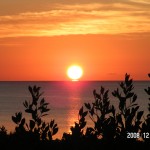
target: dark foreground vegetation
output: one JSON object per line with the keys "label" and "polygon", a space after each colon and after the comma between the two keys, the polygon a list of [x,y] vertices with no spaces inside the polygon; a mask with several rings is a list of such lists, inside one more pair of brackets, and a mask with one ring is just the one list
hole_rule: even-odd
{"label": "dark foreground vegetation", "polygon": [[[32,101],[25,101],[23,104],[25,108],[25,112],[29,114],[31,117],[28,121],[23,116],[21,112],[17,112],[16,114],[12,116],[12,120],[16,125],[14,132],[8,134],[6,128],[3,126],[0,127],[0,149],[10,149],[29,150],[36,149],[47,150],[49,149],[64,150],[68,149],[73,150],[79,150],[77,149],[88,150],[88,149],[95,150],[99,149],[101,150],[106,149],[110,149],[119,150],[128,148],[129,149],[148,149],[150,145],[150,104],[148,101],[148,114],[144,115],[144,111],[140,111],[140,106],[136,103],[137,99],[137,96],[134,92],[133,80],[130,79],[130,75],[126,74],[125,76],[125,80],[119,84],[119,86],[112,94],[118,101],[118,107],[117,111],[114,106],[110,104],[109,94],[109,90],[107,90],[103,87],[100,87],[99,93],[95,90],[93,90],[94,99],[92,103],[85,103],[79,111],[78,118],[78,122],[75,122],[74,126],[70,127],[71,133],[64,133],[61,139],[53,139],[53,136],[59,132],[57,124],[54,119],[48,123],[42,120],[45,115],[46,115],[49,110],[48,105],[44,98],[41,98],[42,94],[40,91],[40,87],[34,86],[28,88],[30,92],[32,97]],[[93,123],[93,127],[86,127],[86,118],[88,115]],[[144,90],[149,96],[150,101],[150,87],[146,87]]]}

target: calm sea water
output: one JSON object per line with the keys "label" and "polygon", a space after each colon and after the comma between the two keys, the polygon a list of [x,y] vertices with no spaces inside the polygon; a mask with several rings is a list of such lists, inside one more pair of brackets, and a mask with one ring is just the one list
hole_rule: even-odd
{"label": "calm sea water", "polygon": [[[17,112],[21,111],[26,118],[30,118],[29,115],[24,112],[24,108],[23,103],[26,99],[27,101],[31,100],[31,96],[28,90],[28,86],[32,86],[36,85],[41,87],[41,92],[45,93],[42,95],[49,104],[50,111],[48,117],[43,118],[47,123],[52,119],[54,119],[58,125],[59,129],[58,133],[56,134],[55,138],[62,138],[63,132],[70,133],[70,127],[74,125],[74,123],[78,118],[78,111],[84,104],[86,102],[92,103],[94,100],[93,94],[93,90],[96,89],[99,94],[100,87],[102,86],[109,90],[110,103],[118,107],[118,100],[113,97],[111,93],[119,86],[120,81],[114,81],[110,82],[110,81],[105,82],[95,81],[91,81],[65,82],[53,81],[51,82],[0,82],[0,126],[4,125],[8,132],[13,132],[15,128],[15,124],[12,122],[11,117],[13,115]],[[148,96],[145,92],[144,89],[150,86],[150,81],[134,81],[134,91],[138,97],[137,102],[140,106],[140,110],[144,110],[146,116],[148,109],[147,111],[148,104]],[[89,117],[87,117],[88,125],[94,125],[89,121]]]}

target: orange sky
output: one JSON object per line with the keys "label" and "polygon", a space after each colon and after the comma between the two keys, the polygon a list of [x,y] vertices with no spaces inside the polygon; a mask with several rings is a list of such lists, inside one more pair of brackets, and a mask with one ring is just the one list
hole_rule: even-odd
{"label": "orange sky", "polygon": [[[22,1],[14,0],[16,5],[11,5],[11,0],[7,0],[4,2],[0,2],[0,77],[0,81],[33,80],[69,80],[66,74],[67,67],[73,64],[78,64],[83,68],[84,72],[83,76],[80,80],[120,80],[124,78],[125,73],[129,73],[136,80],[148,80],[147,74],[150,72],[150,67],[149,63],[150,57],[150,2],[147,0],[139,0],[139,2],[132,0],[127,0],[126,2],[120,1],[115,2],[102,0],[101,3],[96,0],[91,3],[87,1],[82,0],[78,2],[73,0],[68,3],[64,0],[64,1],[55,0],[50,2],[46,0],[42,3],[38,0],[34,6],[33,4],[34,0],[31,2],[27,0]],[[30,8],[26,6],[30,4]]]}

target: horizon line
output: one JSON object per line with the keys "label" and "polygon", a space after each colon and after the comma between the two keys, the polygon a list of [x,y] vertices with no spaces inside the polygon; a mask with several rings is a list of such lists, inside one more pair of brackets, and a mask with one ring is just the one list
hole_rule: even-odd
{"label": "horizon line", "polygon": [[[71,80],[0,80],[0,82],[111,82],[120,81],[124,81],[124,79],[120,80],[75,80],[77,81]],[[136,79],[137,80],[131,79],[134,81],[144,81],[142,82],[146,81],[150,81],[150,80],[146,79],[148,80],[140,79],[142,80]]]}

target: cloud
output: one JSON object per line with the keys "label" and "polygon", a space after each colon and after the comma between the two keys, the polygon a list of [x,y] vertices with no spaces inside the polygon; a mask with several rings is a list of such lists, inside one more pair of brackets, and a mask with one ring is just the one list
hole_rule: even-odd
{"label": "cloud", "polygon": [[0,16],[0,37],[7,37],[28,36],[54,36],[58,35],[81,34],[114,34],[129,33],[133,33],[150,32],[149,23],[150,25],[150,14],[149,7],[145,6],[149,1],[144,0],[140,0],[138,3],[133,0],[124,2],[120,3],[110,3],[106,4],[102,3],[78,4],[70,5],[72,4],[55,4],[51,5],[49,11],[31,12],[27,12],[14,15],[4,16]]}
{"label": "cloud", "polygon": [[135,0],[129,0],[134,3],[138,4],[142,5],[140,4],[146,5],[150,5],[150,1],[148,0],[137,0],[139,1]]}

